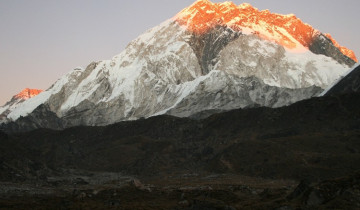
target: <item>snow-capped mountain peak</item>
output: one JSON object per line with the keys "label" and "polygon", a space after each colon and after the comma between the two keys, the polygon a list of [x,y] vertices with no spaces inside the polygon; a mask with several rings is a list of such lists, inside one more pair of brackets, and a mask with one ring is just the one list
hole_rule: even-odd
{"label": "snow-capped mountain peak", "polygon": [[19,93],[14,96],[14,99],[26,100],[35,96],[41,93],[42,92],[44,91],[39,89],[34,89],[26,88],[24,89]]}
{"label": "snow-capped mountain peak", "polygon": [[76,69],[65,75],[47,90],[36,96],[27,100],[3,116],[12,123],[6,125],[13,129],[31,129],[41,127],[57,129],[80,125],[105,125],[126,120],[130,120],[162,114],[168,114],[181,117],[187,117],[203,111],[212,110],[226,110],[259,106],[277,107],[287,105],[316,95],[346,72],[355,62],[344,53],[351,51],[341,51],[337,45],[325,35],[304,23],[294,15],[286,15],[274,14],[267,10],[260,11],[249,4],[242,4],[238,6],[231,2],[216,3],[206,0],[199,0],[170,19],[147,31],[131,42],[124,51],[110,59],[89,64],[85,69]]}
{"label": "snow-capped mountain peak", "polygon": [[[252,33],[256,34],[262,38],[273,41],[295,52],[303,52],[305,47],[307,49],[314,43],[314,37],[319,36],[319,31],[315,29],[310,25],[303,22],[293,14],[284,15],[272,13],[268,10],[263,10],[261,11],[247,3],[244,3],[238,6],[231,2],[217,3],[213,3],[207,0],[200,0],[178,13],[174,18],[180,25],[185,26],[187,30],[197,34],[203,34],[208,32],[218,26],[227,26],[236,31],[240,31],[244,33]],[[353,51],[341,46],[332,38],[330,34],[325,34],[341,52],[353,60],[357,62],[357,59]]]}
{"label": "snow-capped mountain peak", "polygon": [[42,92],[44,90],[36,89],[25,88],[20,92],[12,97],[10,101],[7,102],[4,106],[0,107],[0,122],[6,121],[6,116],[15,109],[21,104],[25,101],[36,96]]}

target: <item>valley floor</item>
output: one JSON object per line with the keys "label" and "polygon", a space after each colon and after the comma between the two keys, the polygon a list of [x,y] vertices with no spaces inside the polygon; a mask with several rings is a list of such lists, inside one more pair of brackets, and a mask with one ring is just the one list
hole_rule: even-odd
{"label": "valley floor", "polygon": [[50,177],[45,180],[34,183],[23,183],[19,184],[2,182],[0,186],[0,209],[222,209],[226,210],[239,209],[276,209],[280,210],[303,209],[360,209],[360,173],[356,173],[350,176],[316,183],[311,183],[305,180],[299,183],[293,180],[275,180],[255,178],[230,174],[213,174],[209,175],[191,174],[183,174],[179,176],[171,176],[148,179],[139,179],[114,173],[84,172],[76,172],[72,175],[61,177]]}

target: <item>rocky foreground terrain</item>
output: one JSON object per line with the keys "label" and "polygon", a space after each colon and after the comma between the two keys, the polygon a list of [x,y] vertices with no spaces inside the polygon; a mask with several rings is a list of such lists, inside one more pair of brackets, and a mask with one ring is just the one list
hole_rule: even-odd
{"label": "rocky foreground terrain", "polygon": [[0,133],[0,209],[7,209],[163,209],[360,209],[360,140],[360,93],[347,94],[314,98],[296,103],[290,106],[275,109],[262,107],[249,109],[241,109],[213,115],[201,120],[168,116],[160,116],[101,127],[76,127],[60,131],[41,129],[25,133]]}

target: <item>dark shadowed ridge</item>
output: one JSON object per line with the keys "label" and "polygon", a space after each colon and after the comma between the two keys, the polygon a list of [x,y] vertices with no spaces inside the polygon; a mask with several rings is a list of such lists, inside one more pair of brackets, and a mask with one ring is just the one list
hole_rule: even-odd
{"label": "dark shadowed ridge", "polygon": [[299,179],[306,177],[317,179],[330,178],[346,174],[358,168],[356,163],[360,160],[360,143],[358,139],[360,135],[360,93],[317,98],[299,102],[290,106],[274,109],[264,107],[244,110],[235,110],[224,113],[215,114],[203,120],[194,120],[186,118],[178,118],[170,116],[159,116],[135,121],[123,122],[103,127],[75,127],[59,131],[42,129],[24,133],[15,133],[8,135],[0,134],[1,142],[13,142],[9,145],[3,143],[1,152],[4,162],[20,158],[17,153],[8,153],[18,148],[25,151],[21,158],[41,163],[44,167],[59,168],[67,167],[90,170],[113,171],[121,171],[129,174],[144,175],[156,175],[178,171],[190,171],[226,173],[239,173],[251,176],[258,176],[270,178],[278,178],[282,177]]}
{"label": "dark shadowed ridge", "polygon": [[[203,120],[196,120],[166,116],[159,116],[141,120],[124,122],[102,127],[74,127],[60,131],[40,129],[29,132],[6,134],[0,131],[0,194],[4,197],[0,201],[0,206],[12,209],[34,207],[76,209],[102,209],[117,206],[133,209],[278,209],[284,206],[290,207],[284,209],[315,208],[333,209],[340,206],[349,209],[356,209],[359,202],[359,176],[360,148],[360,93],[348,94],[315,98],[299,102],[287,107],[275,109],[261,107],[215,114]],[[301,180],[309,180],[296,187],[295,183]],[[109,174],[114,177],[108,181]],[[155,208],[147,206],[153,203]]]}
{"label": "dark shadowed ridge", "polygon": [[348,93],[357,92],[357,93],[360,92],[360,67],[359,64],[356,68],[343,78],[335,85],[329,90],[327,91],[325,95],[336,95]]}

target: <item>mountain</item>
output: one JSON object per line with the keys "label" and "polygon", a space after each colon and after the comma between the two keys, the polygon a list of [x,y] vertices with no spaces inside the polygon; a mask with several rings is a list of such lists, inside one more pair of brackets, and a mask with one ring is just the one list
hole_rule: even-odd
{"label": "mountain", "polygon": [[356,63],[356,65],[340,78],[331,85],[325,90],[321,94],[321,96],[333,95],[337,95],[349,93],[360,92],[360,65]]}
{"label": "mountain", "polygon": [[5,121],[8,114],[22,103],[27,100],[33,97],[34,97],[44,91],[42,90],[36,89],[32,89],[26,88],[19,93],[13,96],[10,101],[7,102],[4,106],[0,107],[0,122]]}
{"label": "mountain", "polygon": [[[316,54],[323,54],[332,57],[341,63],[344,62],[349,65],[353,64],[353,61],[358,61],[353,51],[342,46],[332,38],[331,34],[323,34],[309,25],[304,23],[293,14],[285,15],[271,13],[268,10],[260,11],[249,4],[245,3],[238,6],[231,2],[219,3],[212,3],[207,0],[199,0],[189,7],[180,12],[175,18],[178,23],[194,33],[199,35],[207,33],[218,26],[225,26],[230,28],[234,31],[238,31],[257,34],[262,38],[268,40],[272,40],[281,45],[298,52],[305,51],[309,49]],[[324,43],[329,44],[332,49],[326,48],[320,48]],[[341,53],[337,52],[336,47]],[[338,58],[338,56],[343,58]]]}
{"label": "mountain", "polygon": [[236,5],[230,2],[220,3],[212,3],[206,0],[199,0],[170,19],[149,30],[134,40],[118,55],[109,60],[93,62],[84,69],[78,68],[62,77],[47,90],[35,97],[28,100],[10,112],[7,116],[8,120],[14,123],[11,127],[21,130],[43,127],[57,129],[80,125],[105,125],[121,121],[166,114],[181,117],[193,116],[197,113],[212,110],[226,110],[259,106],[278,107],[290,104],[316,95],[346,72],[357,61],[353,51],[339,45],[330,35],[324,34],[304,23],[293,15],[282,15],[259,10],[248,4]]}

